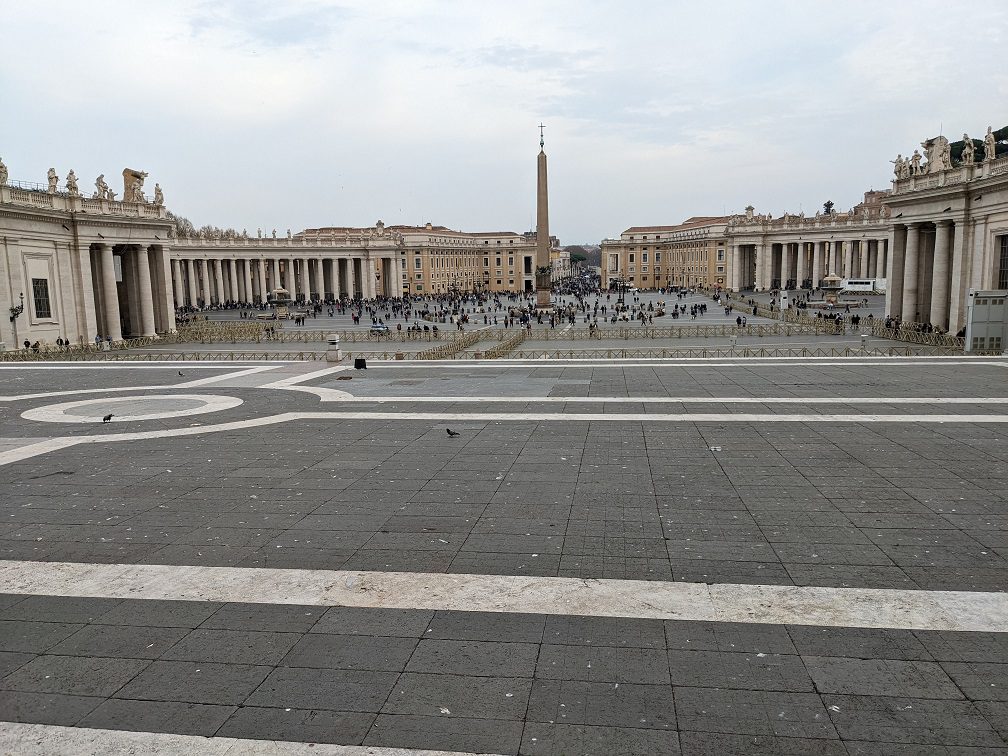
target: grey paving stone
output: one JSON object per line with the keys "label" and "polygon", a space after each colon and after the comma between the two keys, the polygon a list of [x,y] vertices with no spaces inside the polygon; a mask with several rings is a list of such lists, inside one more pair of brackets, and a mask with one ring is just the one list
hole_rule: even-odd
{"label": "grey paving stone", "polygon": [[133,600],[127,600],[122,602],[100,618],[101,623],[117,625],[148,626],[162,628],[172,627],[195,628],[216,612],[222,605],[218,603],[203,601]]}
{"label": "grey paving stone", "polygon": [[996,633],[957,631],[924,631],[918,630],[913,633],[937,661],[983,662],[1008,659],[1008,633]]}
{"label": "grey paving stone", "polygon": [[255,664],[276,665],[302,636],[298,633],[253,631],[197,628],[159,655],[161,659],[171,660],[219,662],[237,664]]}
{"label": "grey paving stone", "polygon": [[423,636],[435,613],[427,610],[399,610],[356,607],[332,607],[327,609],[319,621],[311,628],[311,632],[334,634],[384,636],[418,638]]}
{"label": "grey paving stone", "polygon": [[1008,662],[942,662],[941,666],[963,693],[971,700],[1008,701]]}
{"label": "grey paving stone", "polygon": [[468,641],[433,639],[420,639],[406,667],[407,672],[500,677],[532,677],[536,669],[536,660],[539,650],[538,644],[491,641]]}
{"label": "grey paving stone", "polygon": [[85,657],[102,657],[148,659],[154,659],[166,652],[178,641],[186,635],[186,628],[133,627],[110,625],[88,625],[52,648],[49,653]]}
{"label": "grey paving stone", "polygon": [[0,696],[0,720],[4,721],[68,726],[72,726],[103,701],[103,697],[95,697],[46,693],[4,690]]}
{"label": "grey paving stone", "polygon": [[68,623],[85,623],[97,621],[114,609],[121,602],[117,599],[32,595],[0,612],[0,620],[21,620],[39,622]]}
{"label": "grey paving stone", "polygon": [[866,741],[879,743],[920,744],[997,747],[1006,745],[980,711],[969,701],[928,700],[915,698],[898,698],[871,696],[843,696],[825,695],[823,699],[830,713],[831,719],[843,740]]}
{"label": "grey paving stone", "polygon": [[546,616],[537,614],[507,614],[495,612],[443,611],[437,611],[423,635],[427,639],[471,640],[478,641],[495,641],[521,643],[541,643],[546,623]]}
{"label": "grey paving stone", "polygon": [[36,655],[31,653],[24,653],[0,651],[0,678],[4,677],[36,658]]}
{"label": "grey paving stone", "polygon": [[425,716],[441,716],[444,708],[453,716],[466,718],[520,721],[524,719],[532,681],[524,678],[480,677],[458,675],[407,673],[400,676],[381,710],[383,714],[407,714]]}
{"label": "grey paving stone", "polygon": [[803,626],[793,625],[786,628],[800,654],[807,656],[847,657],[865,659],[920,660],[931,660],[932,656],[914,633],[908,630]]}
{"label": "grey paving stone", "polygon": [[308,667],[332,669],[353,669],[398,672],[403,670],[417,646],[417,639],[386,636],[349,635],[334,635],[319,633],[310,633],[303,636],[283,659],[282,664],[287,667]]}
{"label": "grey paving stone", "polygon": [[848,752],[839,740],[781,737],[769,735],[749,735],[712,732],[683,731],[679,734],[683,753],[698,756],[848,756]]}
{"label": "grey paving stone", "polygon": [[375,718],[374,714],[354,712],[341,712],[318,709],[272,708],[245,706],[237,709],[217,731],[216,736],[258,740],[298,741],[312,743],[329,743],[353,745],[362,743]]}
{"label": "grey paving stone", "polygon": [[525,725],[520,752],[524,756],[566,756],[570,754],[582,754],[586,756],[635,756],[639,754],[653,754],[663,756],[681,753],[679,746],[679,734],[673,730],[661,730],[620,727],[607,727],[531,722]]}
{"label": "grey paving stone", "polygon": [[379,714],[364,741],[364,745],[437,750],[443,751],[506,754],[516,754],[522,737],[522,723],[514,721],[479,719],[445,715],[429,716],[394,714]]}
{"label": "grey paving stone", "polygon": [[212,736],[237,707],[143,700],[125,700],[113,698],[104,701],[76,724],[83,727],[118,730]]}
{"label": "grey paving stone", "polygon": [[244,603],[225,603],[205,621],[200,625],[200,629],[217,629],[244,630],[268,632],[304,632],[310,630],[325,612],[325,607],[282,604]]}
{"label": "grey paving stone", "polygon": [[536,680],[533,685],[526,720],[530,722],[602,726],[665,729],[676,729],[676,713],[671,687],[664,685],[646,685],[568,681]]}
{"label": "grey paving stone", "polygon": [[81,629],[85,625],[54,622],[39,622],[24,620],[7,620],[0,622],[0,650],[14,652],[42,653],[48,650],[64,639]]}
{"label": "grey paving stone", "polygon": [[813,691],[814,687],[800,657],[793,655],[753,653],[732,653],[692,650],[668,650],[668,657],[672,684],[693,687],[705,686],[746,690]]}
{"label": "grey paving stone", "polygon": [[544,643],[566,645],[580,645],[649,648],[665,649],[665,639],[664,626],[661,620],[655,620],[615,617],[588,617],[580,616],[550,615],[547,620],[543,638]]}
{"label": "grey paving stone", "polygon": [[0,688],[25,692],[56,693],[80,696],[111,696],[145,668],[149,662],[142,660],[47,655],[38,657],[5,677],[0,683]]}
{"label": "grey paving stone", "polygon": [[921,661],[908,661],[806,656],[804,662],[819,692],[916,698],[959,699],[963,697],[959,689],[937,663]]}
{"label": "grey paving stone", "polygon": [[819,696],[813,693],[798,693],[766,691],[723,690],[714,688],[675,687],[676,714],[680,730],[789,738],[816,739],[836,739],[838,735]]}
{"label": "grey paving stone", "polygon": [[119,698],[225,705],[239,705],[265,680],[271,668],[267,666],[178,661],[155,661],[116,694]]}
{"label": "grey paving stone", "polygon": [[398,677],[396,673],[372,671],[280,667],[273,670],[261,685],[247,698],[247,705],[270,708],[321,709],[344,712],[376,712],[381,709]]}
{"label": "grey paving stone", "polygon": [[600,646],[596,647],[553,645],[541,646],[534,674],[538,679],[573,680],[596,682],[631,683],[656,685],[670,683],[669,667],[665,653],[657,649],[648,649]]}

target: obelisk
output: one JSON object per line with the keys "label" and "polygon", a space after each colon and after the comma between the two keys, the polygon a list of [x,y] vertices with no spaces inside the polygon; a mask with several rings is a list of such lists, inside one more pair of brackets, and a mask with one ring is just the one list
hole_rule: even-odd
{"label": "obelisk", "polygon": [[538,155],[537,188],[537,211],[535,275],[536,289],[536,305],[538,309],[549,309],[551,304],[550,241],[548,214],[547,159],[544,150],[543,125],[540,123],[540,151]]}

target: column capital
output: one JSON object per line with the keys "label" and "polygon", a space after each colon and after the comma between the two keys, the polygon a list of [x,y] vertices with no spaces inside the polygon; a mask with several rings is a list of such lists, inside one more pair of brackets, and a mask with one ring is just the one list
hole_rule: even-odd
{"label": "column capital", "polygon": [[934,221],[936,227],[949,227],[954,223],[953,219],[941,219]]}

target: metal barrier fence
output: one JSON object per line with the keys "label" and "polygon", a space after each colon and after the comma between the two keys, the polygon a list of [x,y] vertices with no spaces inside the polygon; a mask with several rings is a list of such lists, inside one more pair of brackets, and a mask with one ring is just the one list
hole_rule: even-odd
{"label": "metal barrier fence", "polygon": [[508,355],[510,359],[586,359],[667,358],[671,359],[684,358],[809,357],[878,357],[921,356],[949,353],[944,350],[935,349],[924,351],[910,347],[877,347],[864,349],[854,346],[845,348],[808,348],[794,347],[772,348],[739,347],[649,348],[578,350],[517,350]]}
{"label": "metal barrier fence", "polygon": [[58,361],[82,362],[123,361],[156,361],[179,362],[213,360],[244,361],[326,361],[326,352],[300,351],[296,352],[241,351],[224,351],[205,352],[129,352],[121,351],[99,352],[83,352],[75,351],[22,354],[15,359],[8,358],[11,353],[0,353],[0,362],[35,362]]}
{"label": "metal barrier fence", "polygon": [[257,343],[268,342],[291,343],[325,343],[330,335],[335,334],[339,336],[341,343],[442,341],[450,338],[452,332],[430,331],[390,330],[386,332],[373,332],[365,329],[344,331],[336,330],[283,330],[279,321],[262,322],[256,321],[199,321],[179,326],[176,334],[171,335],[177,341],[208,343]]}
{"label": "metal barrier fence", "polygon": [[483,352],[482,359],[500,359],[506,357],[519,345],[526,340],[527,333],[524,328],[513,333],[499,345]]}
{"label": "metal barrier fence", "polygon": [[417,353],[414,359],[429,360],[450,359],[460,352],[478,342],[481,338],[481,332],[476,331],[472,331],[459,336],[451,341],[440,346]]}
{"label": "metal barrier fence", "polygon": [[930,346],[939,346],[957,350],[961,352],[965,351],[965,338],[958,337],[948,334],[929,333],[905,327],[897,329],[886,327],[884,321],[876,321],[871,324],[871,332],[873,336],[886,339]]}

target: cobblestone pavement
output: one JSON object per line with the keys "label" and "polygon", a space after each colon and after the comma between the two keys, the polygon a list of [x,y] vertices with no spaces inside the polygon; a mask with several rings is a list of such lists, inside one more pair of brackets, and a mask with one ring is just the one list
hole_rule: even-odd
{"label": "cobblestone pavement", "polygon": [[[345,365],[240,363],[0,366],[0,743],[3,752],[160,752],[393,754],[425,749],[468,754],[996,754],[1008,746],[1008,360],[959,358],[853,359],[373,364],[358,372]],[[335,744],[346,748],[299,750],[298,743]]]}

